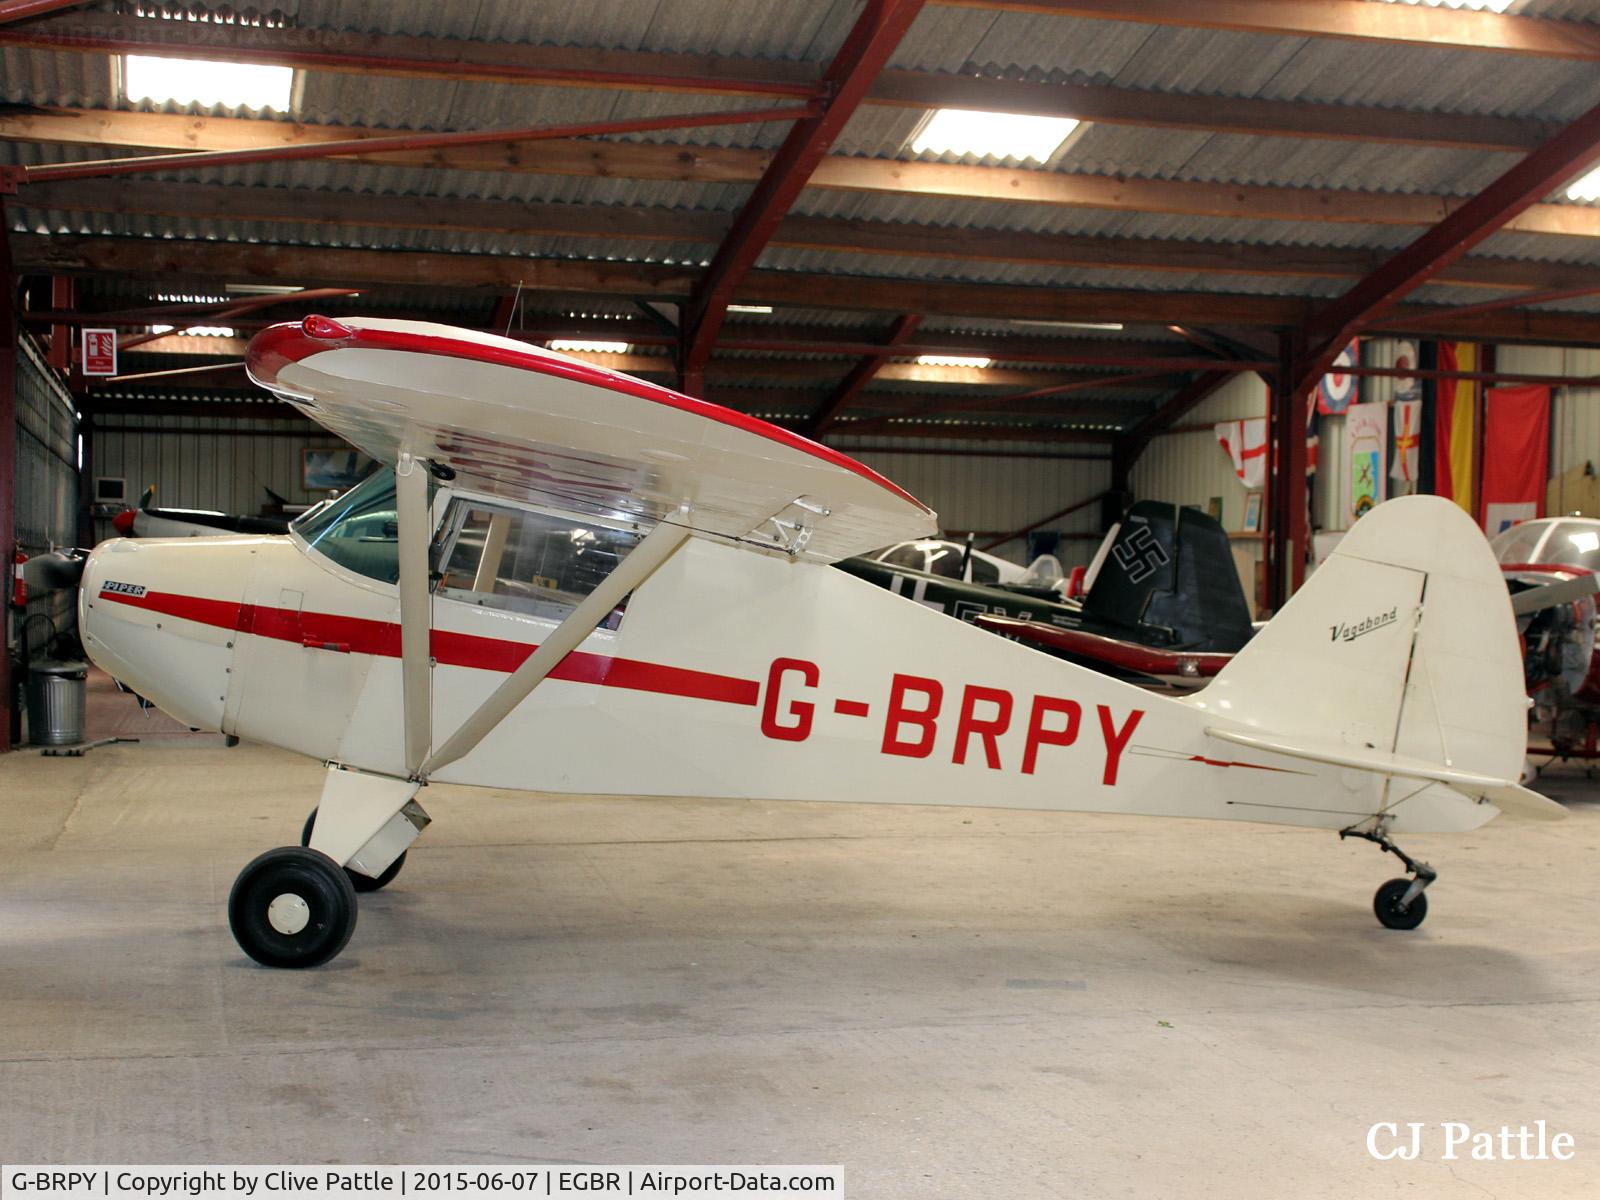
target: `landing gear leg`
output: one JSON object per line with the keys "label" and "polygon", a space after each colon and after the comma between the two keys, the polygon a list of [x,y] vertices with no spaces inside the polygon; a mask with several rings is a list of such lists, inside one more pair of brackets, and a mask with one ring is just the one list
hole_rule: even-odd
{"label": "landing gear leg", "polygon": [[1339,838],[1355,837],[1372,842],[1386,852],[1396,855],[1404,864],[1411,876],[1388,881],[1379,888],[1374,897],[1374,910],[1379,921],[1387,928],[1401,930],[1415,929],[1424,921],[1428,906],[1424,890],[1437,879],[1437,872],[1427,864],[1413,859],[1387,837],[1388,819],[1379,817],[1369,829],[1353,826],[1340,831]]}
{"label": "landing gear leg", "polygon": [[228,901],[230,925],[242,949],[259,963],[274,967],[302,968],[320,966],[338,955],[348,942],[356,921],[356,892],[380,889],[398,873],[407,848],[429,819],[414,799],[421,783],[329,765],[320,804],[306,824],[301,847],[280,848],[261,855],[241,872]]}

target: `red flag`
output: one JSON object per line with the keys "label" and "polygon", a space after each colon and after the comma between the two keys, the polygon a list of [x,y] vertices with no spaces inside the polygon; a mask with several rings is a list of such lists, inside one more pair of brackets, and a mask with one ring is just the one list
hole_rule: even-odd
{"label": "red flag", "polygon": [[1486,394],[1485,440],[1482,523],[1491,536],[1518,522],[1542,516],[1548,466],[1550,390],[1548,386],[1528,385],[1492,388]]}

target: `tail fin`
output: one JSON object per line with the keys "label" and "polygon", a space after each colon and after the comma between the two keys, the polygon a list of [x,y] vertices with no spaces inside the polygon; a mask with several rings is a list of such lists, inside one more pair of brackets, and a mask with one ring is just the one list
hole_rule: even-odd
{"label": "tail fin", "polygon": [[1227,533],[1217,521],[1202,511],[1164,502],[1142,501],[1133,504],[1109,536],[1087,578],[1083,611],[1103,625],[1128,627],[1153,626],[1166,631],[1171,640],[1160,648],[1202,652],[1234,653],[1250,639],[1253,628]]}
{"label": "tail fin", "polygon": [[1489,798],[1488,781],[1516,782],[1521,774],[1526,744],[1526,706],[1518,638],[1506,583],[1480,529],[1456,504],[1438,497],[1412,496],[1386,502],[1358,522],[1313,577],[1204,690],[1189,700],[1217,717],[1218,733],[1268,737],[1283,751],[1387,774],[1436,779],[1474,797]]}

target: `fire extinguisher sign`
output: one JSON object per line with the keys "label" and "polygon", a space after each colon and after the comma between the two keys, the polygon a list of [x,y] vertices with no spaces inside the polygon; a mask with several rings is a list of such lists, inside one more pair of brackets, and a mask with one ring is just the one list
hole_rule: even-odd
{"label": "fire extinguisher sign", "polygon": [[117,330],[85,328],[82,332],[82,369],[85,376],[113,376],[117,374]]}

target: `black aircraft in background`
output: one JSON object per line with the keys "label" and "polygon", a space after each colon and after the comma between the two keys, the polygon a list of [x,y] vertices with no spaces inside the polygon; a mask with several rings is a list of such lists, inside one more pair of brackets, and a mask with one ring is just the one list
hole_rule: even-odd
{"label": "black aircraft in background", "polygon": [[847,559],[835,564],[842,570],[962,620],[1113,677],[1163,691],[1191,691],[1203,686],[1255,632],[1226,532],[1217,521],[1199,510],[1149,500],[1133,504],[1105,537],[1085,577],[1082,601],[1066,600],[1046,576],[1016,584],[979,585],[864,558]]}
{"label": "black aircraft in background", "polygon": [[[212,510],[161,508],[154,505],[155,488],[151,486],[143,493],[137,507],[126,509],[112,519],[113,528],[122,536],[145,537],[178,537],[211,536],[233,533],[280,534],[287,533],[291,518],[284,516],[243,516]],[[282,500],[268,489],[269,496]]]}

